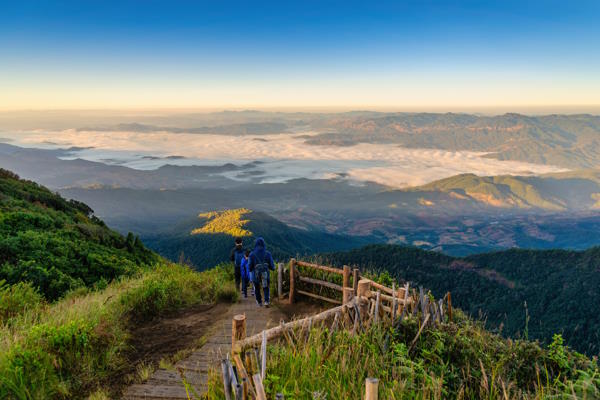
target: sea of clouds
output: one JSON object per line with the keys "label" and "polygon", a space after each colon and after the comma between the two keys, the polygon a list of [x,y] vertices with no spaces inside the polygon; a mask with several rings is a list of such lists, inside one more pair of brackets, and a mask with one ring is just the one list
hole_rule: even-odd
{"label": "sea of clouds", "polygon": [[398,188],[419,185],[461,173],[474,173],[480,175],[498,175],[502,174],[525,175],[558,172],[564,170],[558,167],[513,161],[502,161],[486,157],[484,153],[465,151],[450,151],[431,149],[411,149],[389,144],[359,144],[351,146],[308,145],[298,132],[255,136],[235,136],[162,132],[146,133],[115,131],[87,131],[66,130],[62,131],[36,131],[7,133],[13,144],[29,147],[58,148],[80,147],[66,158],[79,158],[111,164],[117,164],[139,169],[154,169],[166,164],[177,165],[219,165],[225,163],[243,164],[253,161],[262,161],[258,167],[261,173],[247,176],[229,172],[229,177],[235,179],[257,179],[261,182],[279,182],[301,177],[310,178],[344,178],[359,182],[371,181]]}

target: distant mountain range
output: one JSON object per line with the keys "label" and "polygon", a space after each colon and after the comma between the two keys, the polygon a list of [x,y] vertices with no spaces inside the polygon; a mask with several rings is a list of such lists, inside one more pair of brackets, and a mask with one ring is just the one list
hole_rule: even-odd
{"label": "distant mountain range", "polygon": [[319,119],[312,122],[311,128],[329,131],[307,140],[313,145],[326,144],[349,145],[357,143],[388,143],[414,148],[430,148],[450,150],[466,150],[490,153],[486,156],[503,160],[515,160],[541,164],[549,164],[571,168],[597,168],[600,164],[600,116],[584,114],[576,115],[561,115],[529,116],[512,113],[495,116],[483,116],[449,113],[444,114],[432,113],[383,113],[374,115],[349,115],[341,114],[336,117]]}

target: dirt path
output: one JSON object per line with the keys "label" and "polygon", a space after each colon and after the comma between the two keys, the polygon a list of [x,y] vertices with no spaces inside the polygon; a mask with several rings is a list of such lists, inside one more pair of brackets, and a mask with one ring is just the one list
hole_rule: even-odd
{"label": "dirt path", "polygon": [[206,394],[208,373],[211,368],[219,368],[219,362],[231,349],[231,322],[234,315],[239,314],[245,314],[247,323],[247,337],[257,333],[267,328],[277,325],[281,319],[287,319],[285,314],[276,307],[265,308],[257,306],[252,296],[247,298],[241,298],[239,302],[232,305],[217,317],[208,332],[208,338],[205,344],[199,349],[195,351],[188,357],[176,363],[174,370],[158,369],[147,382],[130,386],[124,393],[123,400],[173,400],[188,399],[185,388],[177,369],[182,369],[188,383],[194,387],[198,394]]}

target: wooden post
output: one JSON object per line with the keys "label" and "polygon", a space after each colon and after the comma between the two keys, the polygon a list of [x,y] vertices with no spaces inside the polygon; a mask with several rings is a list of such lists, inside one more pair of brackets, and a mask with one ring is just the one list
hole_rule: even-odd
{"label": "wooden post", "polygon": [[359,277],[359,270],[358,268],[354,268],[353,271],[353,285],[354,293],[358,293],[357,292]]}
{"label": "wooden post", "polygon": [[397,306],[397,295],[395,287],[395,283],[393,281],[392,286],[393,297],[392,312],[392,323],[394,323],[396,318]]}
{"label": "wooden post", "polygon": [[267,400],[267,399],[262,380],[259,374],[254,374],[253,377],[254,383],[256,388],[256,392],[257,396],[256,395],[257,400]]}
{"label": "wooden post", "polygon": [[376,378],[366,378],[365,385],[365,400],[377,400],[378,398],[378,386],[379,380]]}
{"label": "wooden post", "polygon": [[222,375],[223,377],[224,393],[226,400],[231,400],[231,391],[229,371],[226,360],[224,358],[221,362]]}
{"label": "wooden post", "polygon": [[379,316],[380,298],[381,292],[379,291],[377,291],[376,296],[375,310],[374,321],[376,325],[379,321]]}
{"label": "wooden post", "polygon": [[242,398],[243,400],[247,400],[248,398],[248,381],[246,377],[243,377],[242,380]]}
{"label": "wooden post", "polygon": [[344,265],[343,268],[343,284],[342,286],[343,288],[350,287],[350,276],[351,270],[350,272],[350,267],[346,265]]}
{"label": "wooden post", "polygon": [[292,304],[294,303],[294,299],[295,283],[294,281],[295,269],[296,260],[292,258],[290,261],[290,269],[289,267],[290,273],[290,286],[289,299],[289,303]]}
{"label": "wooden post", "polygon": [[233,317],[232,324],[232,353],[233,353],[235,346],[236,341],[246,339],[246,316],[242,314],[238,314]]}
{"label": "wooden post", "polygon": [[282,300],[283,292],[283,263],[278,263],[278,287],[277,285],[278,291],[278,299],[281,300]]}
{"label": "wooden post", "polygon": [[349,287],[344,287],[343,290],[343,299],[342,303],[345,304],[352,300],[352,299],[354,296],[354,292],[353,288]]}
{"label": "wooden post", "polygon": [[262,334],[261,358],[261,376],[262,380],[264,380],[266,376],[266,369],[267,347],[267,340],[266,331],[263,331]]}
{"label": "wooden post", "polygon": [[447,293],[448,301],[448,317],[450,322],[452,322],[452,307],[451,292],[449,292]]}
{"label": "wooden post", "polygon": [[362,279],[358,282],[357,293],[357,297],[370,297],[370,295],[371,281],[367,279]]}

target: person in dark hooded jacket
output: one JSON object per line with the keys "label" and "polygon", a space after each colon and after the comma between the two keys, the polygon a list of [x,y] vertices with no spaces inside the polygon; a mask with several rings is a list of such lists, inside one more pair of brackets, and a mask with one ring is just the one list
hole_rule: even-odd
{"label": "person in dark hooded jacket", "polygon": [[249,271],[253,273],[254,278],[256,302],[260,306],[262,306],[262,300],[261,291],[264,291],[264,305],[268,307],[270,298],[270,270],[275,270],[275,265],[271,253],[266,248],[266,244],[263,238],[260,237],[256,239],[254,249],[249,256],[248,263]]}
{"label": "person in dark hooded jacket", "polygon": [[244,256],[244,252],[242,239],[239,237],[235,239],[235,246],[232,250],[230,255],[230,259],[234,264],[234,272],[236,288],[239,290],[242,276],[241,271],[241,263]]}

